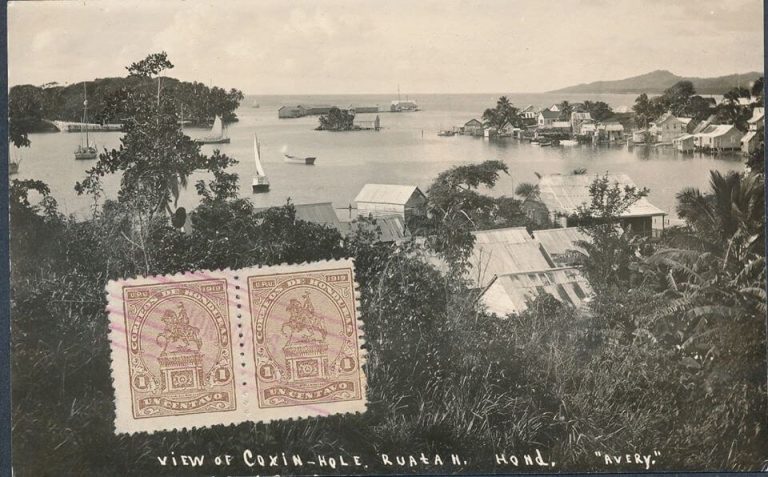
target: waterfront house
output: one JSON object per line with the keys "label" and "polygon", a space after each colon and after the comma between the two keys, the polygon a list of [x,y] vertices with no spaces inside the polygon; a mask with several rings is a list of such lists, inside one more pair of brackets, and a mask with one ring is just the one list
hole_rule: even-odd
{"label": "waterfront house", "polygon": [[512,227],[502,229],[484,230],[472,232],[475,242],[469,260],[470,265],[469,278],[479,288],[483,288],[490,284],[496,276],[514,273],[552,268],[555,264],[548,259],[546,253],[539,242],[535,241],[524,227]]}
{"label": "waterfront house", "polygon": [[710,125],[699,133],[694,135],[695,148],[705,151],[718,152],[732,150],[737,150],[741,148],[742,133],[733,125]]}
{"label": "waterfront house", "polygon": [[553,111],[549,109],[545,109],[539,112],[537,122],[537,126],[542,129],[551,128],[555,121],[559,121],[560,115],[560,111]]}
{"label": "waterfront house", "polygon": [[[589,187],[596,177],[585,174],[554,174],[541,177],[538,184],[539,188],[539,195],[538,199],[548,210],[548,222],[557,223],[564,227],[577,225],[574,219],[579,207],[588,203],[591,199],[589,192]],[[620,217],[620,225],[626,230],[630,230],[634,233],[656,237],[662,234],[666,213],[649,202],[647,198],[642,197],[624,211]],[[633,181],[625,174],[608,174],[608,180],[612,183],[618,183],[622,189],[627,186],[636,187]]]}
{"label": "waterfront house", "polygon": [[359,129],[380,131],[380,118],[378,114],[372,119],[370,115],[361,117],[360,115],[355,115],[353,122],[353,126]]}
{"label": "waterfront house", "polygon": [[579,135],[590,136],[594,135],[597,131],[597,124],[590,122],[586,122],[581,124],[580,130],[578,132]]}
{"label": "waterfront house", "polygon": [[685,134],[679,137],[678,137],[673,140],[673,146],[677,151],[686,153],[694,151],[695,147],[695,136],[692,134]]}
{"label": "waterfront house", "polygon": [[304,108],[300,105],[288,106],[290,105],[281,106],[278,110],[278,117],[282,119],[283,118],[295,118],[302,117],[306,115]]}
{"label": "waterfront house", "polygon": [[598,131],[600,140],[611,142],[617,142],[623,140],[624,136],[624,126],[620,122],[616,121],[607,121],[602,123],[598,127]]}
{"label": "waterfront house", "polygon": [[570,123],[571,121],[571,128],[574,134],[582,134],[581,131],[582,124],[594,122],[589,112],[581,112],[575,111],[571,113]]}
{"label": "waterfront house", "polygon": [[674,139],[687,133],[687,127],[690,122],[690,118],[683,118],[688,120],[686,121],[681,119],[668,112],[655,121],[651,122],[648,130],[655,140],[655,142],[667,144],[671,144]]}
{"label": "waterfront house", "polygon": [[502,317],[514,313],[520,313],[526,310],[529,302],[543,293],[550,295],[562,303],[576,308],[580,308],[587,303],[593,294],[591,287],[586,279],[577,269],[570,267],[561,267],[499,275],[493,279],[484,291],[481,300],[486,307],[488,311]]}
{"label": "waterfront house", "polygon": [[365,216],[382,217],[396,215],[401,217],[406,224],[410,216],[424,214],[427,198],[418,187],[411,185],[377,184],[365,184],[354,200],[357,204],[358,215]]}
{"label": "waterfront house", "polygon": [[520,115],[526,123],[535,123],[537,119],[538,113],[535,109],[533,105],[529,105],[520,111]]}
{"label": "waterfront house", "polygon": [[344,109],[348,112],[353,115],[363,113],[378,113],[379,109],[378,105],[368,105],[350,104]]}
{"label": "waterfront house", "polygon": [[753,109],[753,116],[748,121],[749,131],[741,138],[741,149],[744,154],[749,154],[755,151],[762,137],[761,130],[764,129],[764,107],[757,107]]}
{"label": "waterfront house", "polygon": [[467,135],[476,136],[483,136],[484,134],[483,127],[483,123],[477,119],[472,119],[465,123],[463,127],[463,134]]}

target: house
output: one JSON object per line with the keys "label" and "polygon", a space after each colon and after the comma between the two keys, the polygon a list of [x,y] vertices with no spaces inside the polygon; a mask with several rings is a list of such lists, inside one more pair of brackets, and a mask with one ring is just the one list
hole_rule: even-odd
{"label": "house", "polygon": [[741,148],[742,133],[733,125],[711,125],[699,133],[694,135],[695,147],[705,151],[718,151],[737,150]]}
{"label": "house", "polygon": [[403,112],[418,111],[418,106],[415,100],[396,100],[391,102],[390,109],[391,112]]}
{"label": "house", "polygon": [[500,229],[486,230],[472,232],[475,238],[475,242],[469,259],[470,267],[469,277],[480,289],[491,283],[496,276],[512,273],[545,269],[554,267],[554,263],[550,261],[539,243],[532,238],[524,226]]}
{"label": "house", "polygon": [[582,124],[594,122],[589,112],[579,112],[575,111],[571,113],[570,123],[571,122],[571,130],[576,134],[580,134]]}
{"label": "house", "polygon": [[351,222],[343,222],[342,225],[344,229],[344,235],[348,236],[352,234],[373,232],[377,234],[379,242],[400,242],[411,236],[406,229],[403,219],[398,215],[390,215],[386,216],[381,216],[373,217],[373,222],[356,220]]}
{"label": "house", "polygon": [[520,111],[520,115],[526,122],[536,122],[538,114],[533,105],[529,105]]}
{"label": "house", "polygon": [[571,122],[569,121],[553,121],[551,127],[551,129],[556,129],[562,131],[560,132],[570,133],[571,131]]}
{"label": "house", "polygon": [[695,148],[695,136],[692,134],[685,134],[673,140],[673,146],[677,151],[686,153],[693,152]]}
{"label": "house", "polygon": [[[591,176],[584,174],[553,174],[541,177],[538,184],[539,190],[539,201],[543,203],[549,213],[549,222],[558,223],[563,227],[574,226],[573,217],[581,206],[587,204],[591,199],[588,188],[597,176]],[[664,228],[664,218],[667,213],[656,207],[643,197],[638,200],[620,215],[620,225],[625,229],[630,229],[634,233],[656,237],[661,235]],[[608,180],[612,183],[618,183],[620,187],[636,187],[633,181],[625,174],[608,174]]]}
{"label": "house", "polygon": [[650,123],[649,131],[654,138],[655,142],[671,144],[674,139],[682,135],[687,133],[687,126],[690,122],[690,120],[684,121],[668,112],[655,121]]}
{"label": "house", "polygon": [[322,104],[313,104],[315,105],[309,104],[311,105],[299,105],[305,109],[305,115],[324,115],[329,113],[334,106],[330,105]]}
{"label": "house", "polygon": [[579,309],[588,302],[593,294],[591,287],[586,279],[577,269],[570,267],[562,267],[500,275],[493,280],[484,291],[481,300],[489,312],[502,316],[526,311],[529,301],[544,293],[549,294],[560,302]]}
{"label": "house", "polygon": [[559,121],[560,115],[560,111],[553,111],[549,109],[545,109],[540,111],[537,118],[537,124],[539,128],[551,128],[555,121]]}
{"label": "house", "polygon": [[344,109],[351,114],[368,113],[378,113],[379,109],[378,105],[368,105],[350,104]]}
{"label": "house", "polygon": [[764,129],[764,107],[757,107],[753,109],[753,116],[748,121],[749,131],[741,138],[741,149],[744,154],[750,154],[756,150],[762,137],[761,129]]}
{"label": "house", "polygon": [[537,230],[533,231],[533,238],[540,243],[549,259],[553,262],[556,267],[574,266],[576,258],[574,252],[580,252],[585,253],[584,249],[576,243],[580,241],[590,241],[589,237],[577,227],[569,227],[565,228],[560,228]]}
{"label": "house", "polygon": [[360,129],[368,130],[372,130],[379,131],[381,127],[380,124],[380,118],[378,114],[372,119],[370,115],[362,117],[360,115],[356,115],[353,119],[353,127]]}
{"label": "house", "polygon": [[598,131],[600,138],[605,141],[612,142],[617,142],[623,140],[624,130],[624,126],[617,121],[606,121],[608,122],[601,123],[598,127]]}
{"label": "house", "polygon": [[594,135],[597,131],[597,126],[595,123],[589,122],[584,122],[586,123],[582,123],[580,129],[578,133],[580,135],[589,136]]}
{"label": "house", "polygon": [[405,224],[410,216],[424,214],[427,199],[423,192],[417,187],[413,185],[371,184],[365,184],[355,199],[359,216],[367,216],[380,217],[396,215],[401,217]]}
{"label": "house", "polygon": [[[331,202],[321,202],[323,203],[301,204],[293,204],[295,211],[295,219],[333,228],[339,231],[342,235],[346,233],[346,229],[342,224],[339,219]],[[268,208],[256,208],[255,211],[259,212],[269,209]]]}
{"label": "house", "polygon": [[463,125],[463,133],[467,135],[478,136],[483,136],[484,132],[483,123],[476,119],[472,119]]}
{"label": "house", "polygon": [[283,118],[296,118],[305,116],[306,112],[303,106],[299,105],[291,106],[281,106],[278,110],[278,117],[282,119]]}

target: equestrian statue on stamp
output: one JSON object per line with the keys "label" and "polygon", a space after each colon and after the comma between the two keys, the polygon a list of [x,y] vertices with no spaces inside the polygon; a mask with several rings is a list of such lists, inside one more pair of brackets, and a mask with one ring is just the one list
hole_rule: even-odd
{"label": "equestrian statue on stamp", "polygon": [[[161,356],[166,355],[168,346],[174,343],[177,347],[177,351],[189,351],[190,343],[195,343],[198,351],[202,348],[202,341],[199,335],[199,328],[189,324],[189,318],[182,303],[180,301],[177,305],[177,312],[170,310],[165,310],[161,319],[165,326],[164,330],[158,334],[156,340],[157,344],[163,346]],[[183,346],[177,346],[180,341]]]}

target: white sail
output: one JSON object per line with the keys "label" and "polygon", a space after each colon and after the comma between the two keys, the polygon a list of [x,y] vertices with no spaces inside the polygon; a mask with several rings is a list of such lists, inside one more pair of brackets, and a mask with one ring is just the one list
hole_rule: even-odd
{"label": "white sail", "polygon": [[257,176],[265,177],[266,175],[262,167],[260,159],[260,146],[256,134],[254,134],[254,149],[255,161]]}
{"label": "white sail", "polygon": [[217,115],[215,118],[212,129],[211,128],[210,137],[213,138],[219,138],[223,136],[223,125],[220,117]]}

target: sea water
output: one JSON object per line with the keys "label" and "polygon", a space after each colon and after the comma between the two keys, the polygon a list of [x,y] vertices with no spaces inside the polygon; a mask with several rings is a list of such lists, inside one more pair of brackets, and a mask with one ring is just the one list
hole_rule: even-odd
{"label": "sea water", "polygon": [[[539,147],[510,138],[488,140],[469,136],[439,137],[437,131],[462,125],[472,118],[480,118],[484,109],[494,106],[500,94],[470,94],[464,95],[412,95],[422,110],[408,113],[379,112],[382,129],[377,131],[332,132],[315,130],[319,119],[315,116],[292,119],[278,119],[279,106],[292,104],[377,105],[388,110],[392,95],[314,96],[248,96],[237,111],[239,121],[227,127],[230,144],[201,146],[207,155],[217,148],[240,162],[233,168],[240,178],[240,196],[249,198],[258,206],[284,205],[289,198],[294,204],[330,202],[339,210],[354,205],[354,198],[365,183],[412,184],[425,190],[440,172],[459,164],[474,164],[491,159],[503,161],[509,169],[490,194],[512,196],[517,183],[537,181],[536,174],[564,173],[586,167],[588,174],[627,173],[639,187],[650,188],[650,202],[675,217],[675,195],[686,186],[707,190],[710,170],[742,170],[744,159],[738,152],[716,156],[678,153],[670,148],[636,147],[630,150],[625,145],[599,146]],[[62,211],[81,217],[88,216],[93,199],[75,194],[74,185],[96,161],[75,161],[73,152],[80,141],[80,134],[70,133],[31,134],[31,148],[11,149],[11,159],[21,160],[19,174],[11,178],[41,180],[48,184]],[[636,95],[596,95],[510,94],[509,99],[518,107],[546,107],[561,101],[602,100],[615,107],[632,105]],[[270,193],[252,194],[250,185],[254,172],[253,133],[259,134],[262,164],[271,183]],[[198,200],[193,184],[210,176],[197,171],[189,180],[189,186],[183,193],[178,204],[192,209]],[[99,150],[115,148],[120,144],[121,133],[99,132],[91,135]],[[315,166],[284,163],[283,152],[297,156],[316,156]],[[112,175],[104,180],[104,196],[115,198],[121,178]],[[198,127],[185,130],[192,137],[204,137],[208,132]],[[360,119],[373,119],[376,114],[363,114]]]}

